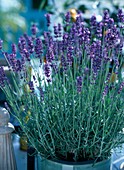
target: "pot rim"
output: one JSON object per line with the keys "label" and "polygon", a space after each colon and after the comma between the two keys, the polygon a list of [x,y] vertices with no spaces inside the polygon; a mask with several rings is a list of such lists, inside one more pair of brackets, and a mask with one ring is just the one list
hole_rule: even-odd
{"label": "pot rim", "polygon": [[43,161],[45,160],[49,162],[53,162],[57,164],[60,164],[71,165],[69,166],[74,165],[88,165],[89,163],[89,165],[93,164],[93,165],[97,164],[97,165],[106,163],[110,161],[111,159],[111,157],[108,157],[110,158],[101,161],[95,162],[95,160],[90,160],[92,161],[88,160],[90,161],[76,162],[72,162],[60,160],[53,159],[51,160],[52,159],[42,158],[42,162]]}

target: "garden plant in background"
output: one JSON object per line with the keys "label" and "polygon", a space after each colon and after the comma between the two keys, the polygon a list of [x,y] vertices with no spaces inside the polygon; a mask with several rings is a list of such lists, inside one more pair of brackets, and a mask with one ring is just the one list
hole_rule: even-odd
{"label": "garden plant in background", "polygon": [[[97,22],[95,16],[92,16],[90,20],[90,27],[85,26],[80,13],[78,13],[75,22],[70,22],[71,16],[69,12],[65,15],[65,23],[64,28],[59,24],[54,26],[54,36],[52,36],[50,31],[44,32],[44,40],[41,40],[37,27],[33,24],[31,28],[32,32],[31,37],[26,34],[20,37],[18,44],[18,51],[15,44],[12,44],[12,51],[10,55],[2,49],[2,39],[0,42],[1,55],[5,56],[13,81],[13,85],[10,84],[8,79],[5,74],[3,67],[0,67],[0,86],[6,95],[7,103],[5,103],[6,108],[11,112],[14,113],[29,140],[31,145],[35,148],[36,152],[46,159],[54,161],[61,161],[77,163],[85,161],[92,161],[96,163],[110,158],[112,150],[113,149],[121,145],[124,141],[123,131],[124,125],[124,81],[121,74],[121,70],[124,60],[123,48],[124,42],[123,28],[124,24],[124,14],[121,9],[118,12],[118,23],[115,23],[113,19],[109,17],[108,11],[104,11],[102,22]],[[48,27],[50,26],[50,14],[46,15]],[[100,170],[109,168],[109,166],[105,167],[103,166]],[[20,59],[16,59],[17,55],[20,55]]]}

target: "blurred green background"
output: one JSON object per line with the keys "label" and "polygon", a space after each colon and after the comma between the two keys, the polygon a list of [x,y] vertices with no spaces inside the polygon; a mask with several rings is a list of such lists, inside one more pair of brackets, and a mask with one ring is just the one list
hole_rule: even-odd
{"label": "blurred green background", "polygon": [[124,1],[122,0],[64,0],[60,1],[56,0],[0,0],[0,38],[4,40],[5,41],[4,45],[5,49],[9,50],[9,49],[11,42],[17,42],[18,38],[23,32],[27,32],[30,33],[30,27],[32,22],[36,22],[38,25],[42,34],[43,31],[47,29],[45,21],[44,14],[48,12],[52,14],[54,14],[53,15],[52,19],[53,23],[58,22],[62,22],[62,17],[68,10],[73,9],[79,10],[83,12],[83,15],[86,21],[88,22],[89,17],[93,14],[97,14],[96,15],[99,21],[101,18],[102,11],[105,9],[109,9],[110,13],[114,16],[118,8],[124,8]]}

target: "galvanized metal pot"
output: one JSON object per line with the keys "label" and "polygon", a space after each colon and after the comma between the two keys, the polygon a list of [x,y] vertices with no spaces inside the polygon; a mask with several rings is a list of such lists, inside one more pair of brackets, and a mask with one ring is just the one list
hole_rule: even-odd
{"label": "galvanized metal pot", "polygon": [[38,163],[37,167],[38,165],[37,169],[40,170],[110,170],[111,160],[111,159],[106,160],[99,162],[94,165],[92,164],[94,163],[84,162],[86,163],[73,164],[75,163],[70,164],[72,163],[53,161],[45,159],[41,159],[39,156],[38,161]]}

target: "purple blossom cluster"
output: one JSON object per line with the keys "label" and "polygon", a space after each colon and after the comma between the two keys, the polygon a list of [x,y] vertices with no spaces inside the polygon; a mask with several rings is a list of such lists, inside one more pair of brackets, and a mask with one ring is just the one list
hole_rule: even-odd
{"label": "purple blossom cluster", "polygon": [[124,14],[121,8],[120,10],[119,8],[118,12],[118,16],[117,14],[118,18],[119,22],[120,22],[124,23]]}
{"label": "purple blossom cluster", "polygon": [[[41,59],[41,58],[43,51],[43,46],[42,41],[38,36],[36,39],[35,49],[36,57],[40,58]],[[40,61],[41,61],[41,60],[40,60]]]}
{"label": "purple blossom cluster", "polygon": [[49,63],[48,62],[44,64],[44,73],[46,77],[47,81],[47,82],[51,82],[51,76],[50,78],[51,74],[51,69],[50,71],[51,68]]}
{"label": "purple blossom cluster", "polygon": [[[27,63],[31,66],[32,57],[38,59],[39,59],[39,66],[43,65],[43,71],[45,76],[48,83],[52,81],[52,77],[57,73],[61,75],[61,73],[70,74],[73,78],[76,83],[77,93],[81,92],[82,84],[85,80],[84,77],[86,77],[84,68],[85,69],[86,67],[88,71],[87,76],[90,74],[93,73],[91,78],[91,74],[87,80],[92,84],[92,80],[96,83],[99,76],[101,70],[105,72],[106,65],[111,66],[112,72],[114,71],[118,72],[118,69],[120,61],[120,57],[123,57],[122,51],[124,44],[124,40],[122,32],[122,28],[118,26],[110,16],[108,10],[104,11],[102,22],[98,22],[95,15],[91,17],[89,27],[85,26],[81,13],[78,13],[75,22],[71,22],[71,15],[68,11],[64,18],[65,23],[64,28],[60,23],[53,26],[54,37],[49,30],[43,33],[43,41],[38,33],[37,28],[34,23],[31,28],[32,36],[25,34],[19,38],[18,47],[18,51],[15,44],[12,44],[12,53],[10,54],[4,52],[10,67],[13,71],[19,73],[26,70]],[[119,9],[118,16],[119,22],[124,22],[124,15],[123,11]],[[50,14],[46,14],[47,23],[48,28],[51,25]],[[108,91],[108,83],[103,90],[103,95],[106,95]],[[34,91],[32,82],[29,82],[30,89]],[[0,49],[2,49],[2,40],[0,40]],[[20,53],[21,59],[17,59],[18,54]],[[71,75],[69,70],[73,71]],[[106,78],[103,79],[106,81]]]}
{"label": "purple blossom cluster", "polygon": [[50,18],[50,14],[46,14],[47,26],[49,27],[51,23]]}
{"label": "purple blossom cluster", "polygon": [[71,20],[71,16],[70,12],[68,12],[65,14],[65,18],[66,26],[68,26],[69,25]]}
{"label": "purple blossom cluster", "polygon": [[[5,56],[12,76],[12,84],[9,83],[4,71],[3,67],[0,67],[0,87],[6,95],[9,106],[5,103],[6,108],[15,112],[18,119],[24,131],[28,130],[26,134],[29,136],[30,143],[34,144],[34,138],[38,141],[35,146],[37,151],[41,145],[42,149],[40,150],[42,157],[51,159],[56,158],[59,160],[72,161],[76,163],[88,160],[93,162],[102,161],[111,156],[111,150],[123,142],[122,135],[118,135],[122,130],[124,126],[123,120],[124,116],[124,106],[123,102],[124,92],[124,80],[121,74],[122,68],[124,64],[124,55],[123,51],[124,45],[124,31],[121,22],[123,22],[123,11],[119,10],[118,15],[119,19],[119,23],[115,23],[113,19],[109,17],[109,11],[104,12],[102,21],[98,22],[95,16],[92,17],[90,21],[90,25],[86,25],[82,17],[81,13],[76,14],[76,18],[72,19],[69,11],[65,16],[63,27],[60,23],[53,26],[53,31],[45,31],[42,37],[41,37],[35,24],[32,25],[31,30],[31,35],[24,34],[19,39],[18,45],[12,44],[10,53],[5,52],[2,47],[2,40],[0,40],[0,54]],[[48,28],[51,22],[49,14],[46,14]],[[74,138],[77,140],[72,140]]]}
{"label": "purple blossom cluster", "polygon": [[105,40],[105,47],[109,49],[110,48],[114,48],[116,46],[116,42],[120,39],[120,34],[118,30],[116,25],[113,26],[109,29],[106,31]]}
{"label": "purple blossom cluster", "polygon": [[118,91],[118,93],[119,95],[124,87],[124,82],[122,82]]}
{"label": "purple blossom cluster", "polygon": [[31,28],[32,35],[35,36],[36,35],[38,30],[36,25],[34,23]]}

